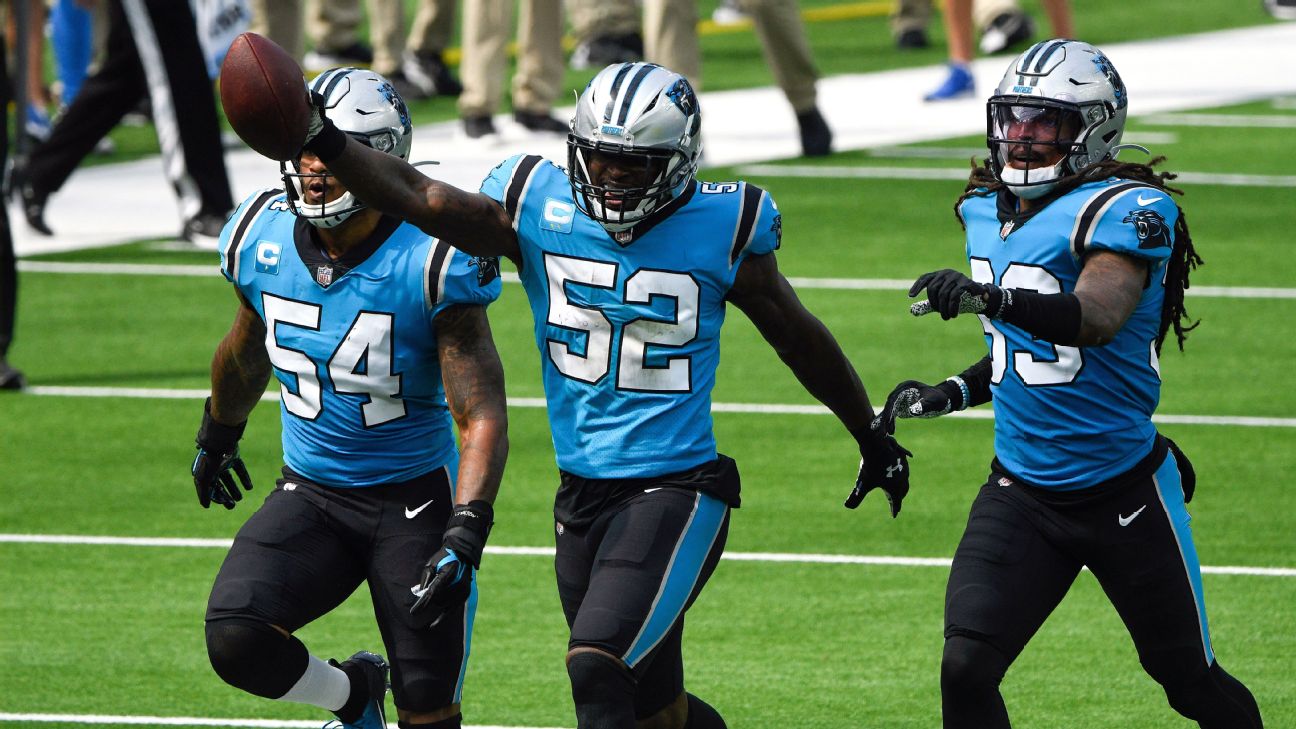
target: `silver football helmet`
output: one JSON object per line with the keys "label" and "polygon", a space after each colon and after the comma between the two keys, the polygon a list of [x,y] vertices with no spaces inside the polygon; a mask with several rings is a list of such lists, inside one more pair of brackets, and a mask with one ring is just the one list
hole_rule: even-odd
{"label": "silver football helmet", "polygon": [[[1033,200],[1053,190],[1061,181],[1090,165],[1113,157],[1120,142],[1126,120],[1128,101],[1126,89],[1112,62],[1097,48],[1087,43],[1066,39],[1052,39],[1033,45],[1013,61],[987,104],[988,128],[987,137],[992,171],[1017,196]],[[1062,158],[1051,165],[1042,162],[1058,153]]]}
{"label": "silver football helmet", "polygon": [[[353,139],[374,149],[408,160],[412,143],[412,123],[405,102],[387,79],[369,70],[348,67],[327,70],[308,84],[310,91],[323,97],[325,113],[334,124]],[[319,228],[335,227],[366,205],[347,191],[334,201],[317,204],[304,203],[306,189],[314,179],[328,178],[328,174],[301,173],[296,160],[281,162],[288,203],[293,213]]]}
{"label": "silver football helmet", "polygon": [[[680,194],[691,184],[701,155],[701,121],[698,100],[686,77],[654,64],[638,62],[613,64],[600,71],[580,94],[568,139],[568,165],[570,181],[577,206],[613,234],[628,230]],[[632,159],[643,165],[646,184],[634,188],[597,184],[590,176],[590,159],[594,152]]]}

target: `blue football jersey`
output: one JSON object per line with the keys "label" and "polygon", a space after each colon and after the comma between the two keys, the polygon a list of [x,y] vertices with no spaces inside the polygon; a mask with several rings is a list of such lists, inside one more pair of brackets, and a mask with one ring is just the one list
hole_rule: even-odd
{"label": "blue football jersey", "polygon": [[486,305],[498,298],[501,286],[494,259],[477,259],[392,218],[382,217],[375,234],[341,259],[333,262],[311,241],[309,224],[291,213],[280,190],[266,190],[252,196],[239,207],[220,235],[222,271],[266,324],[266,349],[280,384],[284,462],[297,473],[322,484],[339,487],[361,487],[412,479],[454,460],[455,441],[441,378],[434,318],[444,309],[455,304]]}
{"label": "blue football jersey", "polygon": [[561,469],[585,478],[653,477],[690,468],[717,458],[710,411],[726,297],[739,265],[748,256],[770,253],[780,245],[781,218],[769,194],[749,184],[694,182],[660,214],[635,227],[633,241],[619,244],[601,225],[578,210],[565,171],[540,157],[518,156],[499,164],[482,183],[481,192],[502,203],[514,223],[522,255],[520,274],[532,311],[557,462]]}
{"label": "blue football jersey", "polygon": [[967,230],[967,252],[974,281],[1047,293],[1073,292],[1087,251],[1108,250],[1146,261],[1150,273],[1141,298],[1127,322],[1107,345],[1090,347],[1061,346],[1045,342],[1009,323],[981,318],[991,357],[996,456],[1009,471],[1038,486],[1067,491],[1095,484],[1128,470],[1151,451],[1155,432],[1151,419],[1159,401],[1160,375],[1155,343],[1165,294],[1165,277],[1180,209],[1166,192],[1140,183],[1114,178],[1078,186],[1023,221],[1014,220],[995,195],[968,198],[959,209]]}

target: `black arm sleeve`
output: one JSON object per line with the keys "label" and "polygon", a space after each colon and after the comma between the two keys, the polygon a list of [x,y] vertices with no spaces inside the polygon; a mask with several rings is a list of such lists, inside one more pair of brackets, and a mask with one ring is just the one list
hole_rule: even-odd
{"label": "black arm sleeve", "polygon": [[990,383],[992,366],[990,357],[986,356],[962,372],[959,376],[967,386],[969,399],[964,407],[974,407],[991,401]]}
{"label": "black arm sleeve", "polygon": [[1075,341],[1080,332],[1081,322],[1081,308],[1079,300],[1073,293],[1043,294],[1029,290],[1013,288],[1003,290],[1004,300],[999,312],[994,318],[1013,324],[1036,337],[1053,344],[1067,345]]}

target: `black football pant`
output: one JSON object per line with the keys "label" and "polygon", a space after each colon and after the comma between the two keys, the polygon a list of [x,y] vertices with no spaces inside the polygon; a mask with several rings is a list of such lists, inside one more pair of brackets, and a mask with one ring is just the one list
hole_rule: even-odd
{"label": "black football pant", "polygon": [[1004,673],[1067,592],[1083,566],[1092,571],[1132,636],[1143,668],[1162,686],[1173,709],[1207,729],[1254,729],[1262,725],[1252,694],[1216,664],[1207,624],[1199,565],[1188,522],[1179,470],[1174,457],[1160,443],[1141,475],[1100,497],[1063,502],[1017,482],[1012,475],[993,471],[973,503],[966,529],[954,557],[946,594],[945,645],[941,675],[944,729],[994,729],[1010,725],[998,687]]}

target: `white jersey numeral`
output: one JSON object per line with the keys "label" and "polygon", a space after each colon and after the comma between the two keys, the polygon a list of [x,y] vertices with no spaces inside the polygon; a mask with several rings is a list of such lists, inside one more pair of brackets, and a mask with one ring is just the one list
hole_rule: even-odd
{"label": "white jersey numeral", "polygon": [[[364,426],[370,427],[403,417],[406,413],[405,402],[397,398],[401,392],[401,375],[393,373],[393,315],[384,313],[361,312],[326,365],[335,392],[365,396],[367,400],[361,409]],[[281,383],[281,396],[289,413],[308,420],[316,420],[322,409],[322,389],[318,366],[304,352],[283,346],[278,340],[279,326],[294,326],[318,332],[321,312],[320,305],[280,298],[269,294],[263,294],[263,308],[266,325],[266,347],[271,363],[277,369],[296,378],[296,393],[285,383]]]}
{"label": "white jersey numeral", "polygon": [[548,356],[558,371],[567,377],[589,383],[598,382],[610,372],[613,335],[620,336],[616,378],[617,389],[651,392],[688,392],[691,387],[691,362],[688,356],[667,357],[665,366],[650,366],[647,361],[651,348],[679,348],[696,338],[700,287],[692,277],[682,273],[647,269],[639,270],[627,278],[620,300],[625,304],[652,304],[655,299],[670,299],[675,305],[671,321],[639,317],[622,325],[618,331],[599,308],[572,302],[568,294],[568,283],[611,290],[615,288],[617,265],[612,263],[545,254],[545,267],[549,290],[548,323],[553,326],[580,333],[584,340],[583,354],[574,353],[569,343],[550,339],[547,344]]}
{"label": "white jersey numeral", "polygon": [[[1021,381],[1028,386],[1065,384],[1074,380],[1081,368],[1083,361],[1080,347],[1051,344],[1053,357],[1038,357],[1030,351],[1016,351],[1011,354],[1011,364]],[[1045,294],[1062,293],[1061,282],[1043,267],[1012,262],[1004,271],[998,285],[1004,288],[1021,288]],[[1010,360],[1005,337],[992,320],[983,315],[978,315],[986,334],[991,337],[992,383],[1001,383]],[[980,283],[995,283],[994,272],[988,260],[974,257],[970,262],[973,279]]]}

